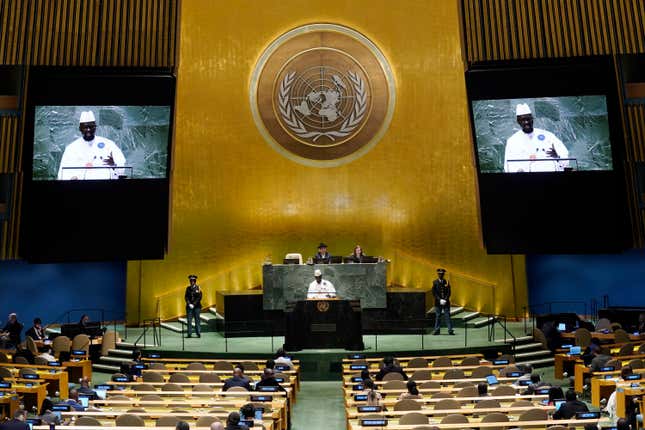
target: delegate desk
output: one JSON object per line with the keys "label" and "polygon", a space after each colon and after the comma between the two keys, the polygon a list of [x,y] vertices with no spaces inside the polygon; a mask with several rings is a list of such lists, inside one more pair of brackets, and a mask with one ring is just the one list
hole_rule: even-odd
{"label": "delegate desk", "polygon": [[309,284],[314,280],[314,270],[318,269],[322,271],[323,278],[331,282],[335,287],[338,297],[350,300],[361,300],[360,308],[386,308],[386,276],[387,262],[379,263],[345,264],[289,265],[263,265],[263,310],[285,310],[289,301],[305,300]]}
{"label": "delegate desk", "polygon": [[351,350],[364,350],[364,345],[362,340],[361,317],[361,310],[358,301],[327,299],[298,301],[285,312],[286,322],[285,349],[292,351],[321,348],[343,348]]}

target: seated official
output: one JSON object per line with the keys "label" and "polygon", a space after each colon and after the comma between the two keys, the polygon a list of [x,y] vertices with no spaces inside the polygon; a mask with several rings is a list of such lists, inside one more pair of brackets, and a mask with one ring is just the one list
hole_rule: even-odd
{"label": "seated official", "polygon": [[223,391],[226,391],[232,387],[242,387],[251,392],[250,380],[244,376],[244,370],[242,365],[238,364],[234,369],[232,378],[227,379],[223,385]]}
{"label": "seated official", "polygon": [[524,392],[523,394],[526,395],[531,395],[536,393],[536,392],[539,388],[548,386],[548,383],[544,382],[541,381],[541,378],[539,374],[535,373],[533,373],[530,377],[531,383]]}
{"label": "seated official", "polygon": [[[275,365],[283,365],[288,366],[290,370],[294,370],[294,366],[291,360],[287,355],[283,348],[279,348],[276,352],[274,360],[274,365],[269,368],[273,369]],[[266,366],[267,368],[270,366]]]}
{"label": "seated official", "polygon": [[595,347],[597,348],[592,348],[591,352],[593,357],[590,363],[590,370],[593,372],[598,372],[601,368],[605,366],[608,361],[613,358],[599,347]]}
{"label": "seated official", "polygon": [[232,412],[228,415],[227,420],[227,424],[225,428],[225,430],[248,430],[247,426],[240,423],[241,418],[239,413],[237,412]]}
{"label": "seated official", "polygon": [[571,389],[566,392],[565,397],[565,403],[561,405],[559,409],[554,413],[553,418],[556,419],[570,419],[575,417],[577,412],[588,412],[589,410],[586,404],[578,400],[576,393],[574,390]]}
{"label": "seated official", "polygon": [[266,368],[263,372],[261,379],[255,386],[256,391],[260,391],[260,388],[268,386],[277,387],[281,391],[286,391],[275,378],[273,369]]}
{"label": "seated official", "polygon": [[422,397],[419,392],[417,386],[416,382],[413,380],[408,380],[406,384],[407,392],[404,392],[400,395],[398,399],[400,400],[409,399],[421,399]]}
{"label": "seated official", "polygon": [[314,256],[314,262],[325,264],[329,264],[331,261],[332,256],[329,253],[327,249],[327,245],[326,244],[321,242],[318,246],[318,251]]}
{"label": "seated official", "polygon": [[17,409],[13,414],[13,419],[0,423],[0,430],[29,430],[30,426],[26,422],[27,415],[27,411],[22,409]]}
{"label": "seated official", "polygon": [[33,326],[26,331],[25,335],[32,338],[35,341],[43,341],[46,339],[46,335],[42,326],[42,320],[39,318],[34,318],[33,322]]}
{"label": "seated official", "polygon": [[317,268],[314,273],[315,280],[310,283],[307,294],[307,299],[317,299],[336,298],[336,291],[333,284],[330,282],[322,279],[322,272]]}
{"label": "seated official", "polygon": [[10,313],[8,316],[8,320],[0,333],[0,338],[5,348],[15,347],[16,348],[20,345],[21,341],[21,335],[23,328],[23,324],[18,321],[16,313]]}
{"label": "seated official", "polygon": [[356,245],[352,254],[349,255],[346,260],[347,262],[356,263],[362,263],[366,256],[363,251],[360,245]]}
{"label": "seated official", "polygon": [[374,378],[378,381],[382,381],[385,375],[392,372],[401,374],[404,380],[408,380],[408,376],[402,368],[394,363],[394,358],[390,356],[384,357],[383,361],[384,365],[381,368],[379,372]]}
{"label": "seated official", "polygon": [[95,390],[94,390],[90,387],[91,383],[91,380],[87,377],[85,377],[80,379],[80,386],[78,389],[78,393],[87,396],[92,400],[97,400],[100,398],[99,397]]}
{"label": "seated official", "polygon": [[83,405],[79,402],[78,391],[77,389],[71,389],[69,392],[69,398],[66,400],[59,403],[59,404],[64,405],[69,405],[73,410],[78,411],[84,411],[85,409]]}
{"label": "seated official", "polygon": [[43,423],[48,424],[61,425],[61,418],[56,414],[52,413],[53,407],[53,402],[49,398],[45,398],[42,403],[40,412],[39,416]]}
{"label": "seated official", "polygon": [[362,382],[364,387],[363,394],[367,394],[367,405],[372,406],[381,406],[382,398],[381,394],[376,391],[374,382],[370,379],[367,379]]}

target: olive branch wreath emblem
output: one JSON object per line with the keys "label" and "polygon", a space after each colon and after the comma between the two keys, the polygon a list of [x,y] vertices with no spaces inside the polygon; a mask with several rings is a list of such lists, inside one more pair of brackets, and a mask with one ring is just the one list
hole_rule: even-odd
{"label": "olive branch wreath emblem", "polygon": [[289,99],[289,95],[291,87],[295,79],[295,71],[287,73],[281,82],[279,88],[278,105],[281,116],[289,129],[300,138],[312,138],[314,142],[321,137],[326,137],[333,141],[337,138],[342,138],[348,136],[356,129],[363,119],[365,115],[367,106],[367,93],[364,82],[356,73],[349,71],[348,75],[356,95],[353,108],[349,116],[344,120],[339,129],[326,132],[314,131],[308,130],[296,114]]}

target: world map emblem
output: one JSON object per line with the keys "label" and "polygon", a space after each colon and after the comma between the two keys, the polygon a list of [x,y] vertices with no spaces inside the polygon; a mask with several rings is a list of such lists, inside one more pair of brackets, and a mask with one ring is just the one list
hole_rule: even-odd
{"label": "world map emblem", "polygon": [[370,151],[386,132],[393,113],[395,98],[395,88],[391,70],[384,56],[374,43],[353,29],[333,24],[312,24],[289,31],[271,43],[258,60],[251,79],[250,98],[254,119],[264,139],[276,150],[291,160],[307,165],[321,167],[332,167],[352,161]]}

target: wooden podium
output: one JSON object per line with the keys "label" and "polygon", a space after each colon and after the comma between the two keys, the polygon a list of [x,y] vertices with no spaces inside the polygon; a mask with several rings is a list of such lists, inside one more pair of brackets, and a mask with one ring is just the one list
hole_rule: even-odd
{"label": "wooden podium", "polygon": [[344,348],[348,350],[363,350],[360,301],[356,300],[316,299],[289,303],[285,312],[286,325],[285,342],[284,349],[290,351],[295,351],[305,349],[337,348]]}

